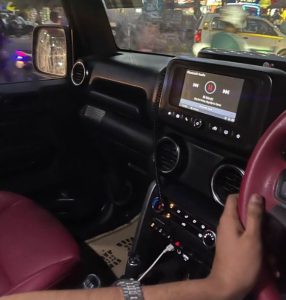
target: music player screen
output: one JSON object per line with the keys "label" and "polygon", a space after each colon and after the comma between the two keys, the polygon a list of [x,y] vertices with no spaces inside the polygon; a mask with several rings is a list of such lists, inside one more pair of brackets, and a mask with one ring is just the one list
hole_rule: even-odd
{"label": "music player screen", "polygon": [[187,70],[181,96],[178,106],[191,110],[213,116],[231,122],[235,122],[238,106],[242,91],[244,80],[242,79],[225,76],[192,70]]}

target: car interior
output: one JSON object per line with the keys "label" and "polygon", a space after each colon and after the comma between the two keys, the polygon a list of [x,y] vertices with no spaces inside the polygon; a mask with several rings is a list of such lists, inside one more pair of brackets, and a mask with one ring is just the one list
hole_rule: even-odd
{"label": "car interior", "polygon": [[[1,134],[0,183],[0,296],[36,290],[109,286],[118,278],[141,278],[142,284],[153,284],[206,277],[210,271],[215,251],[216,230],[227,196],[241,191],[240,206],[242,221],[249,195],[253,192],[261,193],[266,199],[269,221],[263,233],[268,252],[279,258],[276,268],[275,289],[268,278],[265,286],[270,289],[267,299],[277,299],[285,293],[285,219],[286,183],[285,140],[286,126],[284,85],[286,81],[286,58],[274,55],[207,49],[201,51],[198,57],[169,55],[118,49],[104,4],[95,0],[76,1],[62,0],[69,26],[43,25],[34,30],[33,60],[37,71],[45,76],[37,60],[37,43],[41,42],[40,31],[45,30],[51,34],[61,30],[65,38],[67,68],[63,75],[54,75],[48,80],[38,80],[0,84],[0,130]],[[147,270],[170,242],[176,251],[164,254],[152,269]],[[121,258],[116,255],[112,242],[127,257]],[[259,299],[254,291],[248,299]]]}

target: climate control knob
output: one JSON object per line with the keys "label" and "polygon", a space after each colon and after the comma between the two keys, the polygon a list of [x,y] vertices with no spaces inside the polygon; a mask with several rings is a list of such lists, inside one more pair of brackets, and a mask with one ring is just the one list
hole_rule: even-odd
{"label": "climate control knob", "polygon": [[157,213],[160,213],[164,211],[164,204],[160,199],[159,197],[156,197],[152,199],[151,202],[151,206],[153,210]]}
{"label": "climate control knob", "polygon": [[205,231],[204,231],[202,239],[203,239],[203,244],[208,248],[213,248],[215,246],[216,240],[216,234],[211,230],[207,230]]}

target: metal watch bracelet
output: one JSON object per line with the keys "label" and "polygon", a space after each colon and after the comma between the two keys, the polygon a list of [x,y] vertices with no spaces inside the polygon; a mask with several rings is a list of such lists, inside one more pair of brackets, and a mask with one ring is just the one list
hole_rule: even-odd
{"label": "metal watch bracelet", "polygon": [[114,285],[121,288],[123,292],[124,298],[126,300],[144,300],[143,292],[141,286],[140,282],[135,280],[129,279],[121,279],[123,280],[118,280]]}

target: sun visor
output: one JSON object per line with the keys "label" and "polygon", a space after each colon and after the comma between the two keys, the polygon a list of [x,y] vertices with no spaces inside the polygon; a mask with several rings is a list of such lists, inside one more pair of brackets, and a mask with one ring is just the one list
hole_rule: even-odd
{"label": "sun visor", "polygon": [[143,1],[141,0],[104,0],[106,8],[109,9],[126,8],[142,8],[143,6]]}

